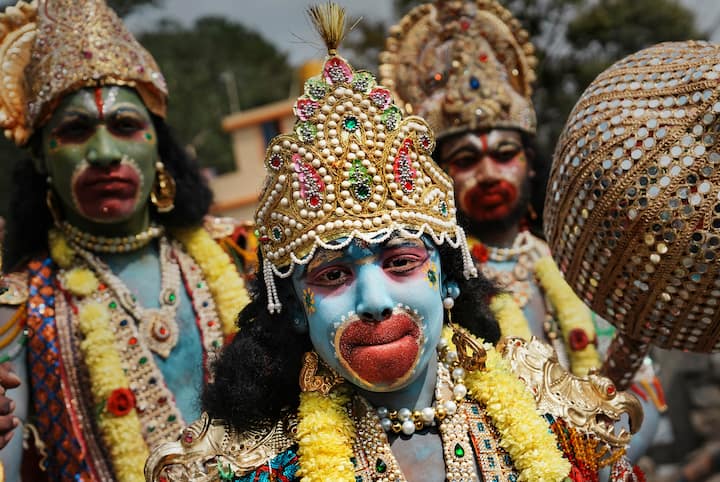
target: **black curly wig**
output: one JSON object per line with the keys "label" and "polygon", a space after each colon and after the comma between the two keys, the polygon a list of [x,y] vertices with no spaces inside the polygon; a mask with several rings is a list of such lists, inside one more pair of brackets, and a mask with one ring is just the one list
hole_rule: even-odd
{"label": "black curly wig", "polygon": [[[293,288],[291,278],[276,280],[278,294],[283,307],[281,314],[270,314],[267,310],[267,293],[261,279],[252,288],[252,300],[239,315],[238,323],[241,329],[214,364],[214,382],[207,385],[202,396],[203,409],[214,418],[223,419],[239,430],[247,430],[263,419],[278,419],[283,408],[294,408],[298,407],[300,390],[298,383],[303,353],[313,349],[308,333],[301,334],[292,328],[292,315],[302,310]],[[482,275],[468,280],[464,278],[461,252],[443,244],[439,249],[443,273],[449,279],[457,281],[460,292],[452,311],[453,322],[458,323],[486,341],[494,343],[501,337],[499,327],[489,307],[488,299],[498,292],[495,286]]]}
{"label": "black curly wig", "polygon": [[[47,233],[53,222],[46,200],[48,188],[45,175],[38,173],[35,169],[31,158],[18,162],[13,173],[13,182],[4,248],[3,267],[5,271],[11,270],[30,257],[47,250]],[[160,213],[151,205],[150,218],[157,223],[169,227],[187,227],[201,224],[212,202],[212,193],[202,177],[197,163],[176,140],[170,128],[162,118],[151,114],[157,137],[159,155],[165,166],[176,182],[175,208],[167,213]],[[39,133],[29,143],[37,150],[39,143]]]}

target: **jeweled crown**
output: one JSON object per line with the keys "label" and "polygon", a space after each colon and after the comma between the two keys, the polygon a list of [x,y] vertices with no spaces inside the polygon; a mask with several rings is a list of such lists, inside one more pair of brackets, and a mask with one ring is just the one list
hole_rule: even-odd
{"label": "jeweled crown", "polygon": [[536,120],[531,98],[536,60],[528,34],[510,12],[493,0],[439,0],[432,4],[424,4],[413,9],[391,31],[381,58],[380,74],[382,82],[394,92],[401,106],[408,112],[424,117],[440,138],[449,135],[470,130],[494,128],[508,128],[517,129],[533,134],[536,129]]}
{"label": "jeweled crown", "polygon": [[[420,117],[403,117],[389,90],[377,84],[372,74],[355,70],[329,45],[329,54],[320,75],[307,81],[304,93],[295,104],[296,123],[294,133],[277,136],[269,145],[265,160],[267,175],[256,218],[265,268],[265,283],[272,284],[272,275],[288,276],[295,265],[308,262],[317,248],[340,249],[354,239],[361,239],[371,243],[382,241],[398,230],[415,236],[430,235],[438,245],[448,241],[453,247],[466,246],[464,233],[457,223],[452,181],[430,158],[435,142],[432,130]],[[473,264],[466,263],[466,276],[475,275]],[[278,308],[271,299],[271,311]]]}
{"label": "jeweled crown", "polygon": [[35,129],[43,124],[52,113],[57,104],[66,94],[85,87],[105,85],[125,85],[137,90],[149,110],[158,116],[165,117],[167,92],[165,81],[154,59],[136,40],[113,11],[101,0],[41,0],[31,3],[20,2],[0,15],[0,61],[3,87],[0,91],[0,124],[7,136],[19,145],[24,144]]}

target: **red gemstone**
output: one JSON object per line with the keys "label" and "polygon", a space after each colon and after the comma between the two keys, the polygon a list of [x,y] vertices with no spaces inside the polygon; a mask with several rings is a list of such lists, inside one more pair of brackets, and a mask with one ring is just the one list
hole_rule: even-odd
{"label": "red gemstone", "polygon": [[313,207],[318,207],[320,203],[320,201],[319,197],[315,196],[312,196],[309,200],[309,204]]}
{"label": "red gemstone", "polygon": [[210,321],[206,324],[210,327],[211,327],[215,326],[215,322],[214,321]]}
{"label": "red gemstone", "polygon": [[607,389],[607,394],[610,395],[614,395],[616,392],[616,387],[613,385],[609,385]]}
{"label": "red gemstone", "polygon": [[129,343],[131,346],[135,346],[136,345],[138,341],[137,338],[133,337],[131,339],[130,337]]}
{"label": "red gemstone", "polygon": [[158,399],[158,404],[163,405],[167,402],[167,397],[162,397]]}
{"label": "red gemstone", "polygon": [[186,444],[192,444],[193,440],[193,438],[192,434],[188,433],[186,433],[183,438],[183,442]]}
{"label": "red gemstone", "polygon": [[479,60],[484,63],[485,61],[486,63],[488,59],[488,55],[484,53],[479,56]]}
{"label": "red gemstone", "polygon": [[159,330],[159,332],[161,336],[165,336],[168,332],[166,328],[165,327],[161,327]]}
{"label": "red gemstone", "polygon": [[468,30],[470,26],[470,22],[467,20],[462,20],[460,24],[462,30]]}
{"label": "red gemstone", "polygon": [[411,181],[407,181],[406,183],[405,181],[404,187],[405,191],[412,191],[413,189],[413,184]]}
{"label": "red gemstone", "polygon": [[93,56],[92,52],[87,51],[83,51],[82,54],[83,55],[85,59],[91,59]]}

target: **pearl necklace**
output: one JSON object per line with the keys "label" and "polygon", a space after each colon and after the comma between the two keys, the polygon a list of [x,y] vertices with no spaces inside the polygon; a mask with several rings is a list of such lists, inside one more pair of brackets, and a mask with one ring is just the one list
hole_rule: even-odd
{"label": "pearl necklace", "polygon": [[65,221],[59,223],[59,227],[68,239],[81,247],[94,252],[107,253],[124,253],[134,251],[147,245],[154,239],[159,237],[163,234],[164,230],[163,226],[151,225],[145,230],[137,234],[123,237],[111,237],[97,236],[83,231]]}
{"label": "pearl necklace", "polygon": [[[413,435],[417,430],[421,430],[426,427],[435,425],[443,420],[448,416],[456,413],[458,407],[457,403],[463,400],[467,394],[467,389],[464,384],[465,370],[460,367],[454,367],[451,373],[452,381],[451,388],[454,399],[444,399],[438,394],[435,402],[432,406],[414,410],[403,408],[396,410],[390,410],[386,407],[378,407],[377,412],[382,428],[389,433],[402,433],[409,436]],[[443,363],[450,369],[457,360],[457,352],[446,350],[447,342],[442,338],[438,346],[438,351],[446,353]]]}

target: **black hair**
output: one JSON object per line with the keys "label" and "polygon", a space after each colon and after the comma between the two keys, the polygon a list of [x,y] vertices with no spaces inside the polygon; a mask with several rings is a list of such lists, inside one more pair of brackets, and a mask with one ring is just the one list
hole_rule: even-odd
{"label": "black hair", "polygon": [[[250,429],[262,420],[279,418],[282,408],[296,408],[299,402],[299,390],[298,380],[303,354],[313,348],[308,333],[298,333],[292,326],[294,314],[302,312],[290,278],[276,280],[277,293],[282,304],[282,313],[270,314],[267,310],[267,292],[261,278],[252,288],[251,301],[239,315],[238,323],[240,330],[230,344],[225,347],[214,365],[214,381],[207,385],[202,396],[202,407],[211,417],[224,420],[241,431]],[[442,270],[447,278],[456,281],[461,291],[452,310],[453,322],[463,326],[486,341],[496,343],[500,337],[499,327],[489,307],[489,299],[499,291],[492,283],[481,275],[477,278],[465,279],[463,275],[463,263],[460,251],[447,245],[443,245],[439,248]],[[259,269],[262,273],[262,258],[258,257],[261,264]]]}
{"label": "black hair", "polygon": [[[17,163],[13,173],[13,181],[4,247],[3,270],[10,271],[28,258],[47,250],[47,232],[54,222],[46,201],[48,188],[45,176],[35,169],[32,159],[28,158]],[[159,155],[167,170],[176,182],[175,208],[167,213],[160,213],[151,205],[150,218],[157,223],[169,227],[187,227],[201,224],[212,202],[212,193],[200,172],[198,164],[178,142],[167,123],[160,117],[151,114],[157,137]],[[39,150],[40,135],[38,131],[30,141],[31,149],[37,154]]]}

